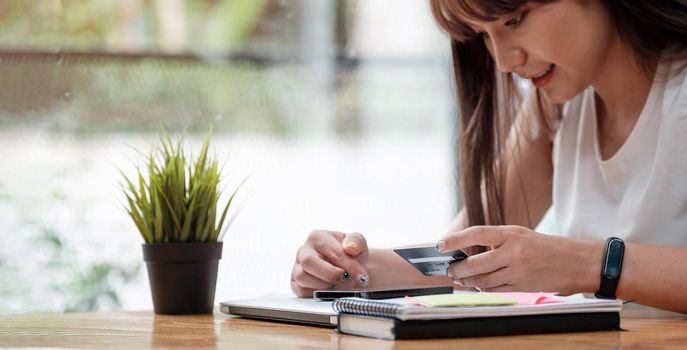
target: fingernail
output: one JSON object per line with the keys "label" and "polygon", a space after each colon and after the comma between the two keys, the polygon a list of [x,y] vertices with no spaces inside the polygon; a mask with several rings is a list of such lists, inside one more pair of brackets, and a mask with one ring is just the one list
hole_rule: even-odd
{"label": "fingernail", "polygon": [[442,240],[440,241],[438,241],[435,246],[435,249],[440,252],[444,250],[446,245],[444,241]]}
{"label": "fingernail", "polygon": [[362,275],[359,276],[359,279],[358,279],[361,286],[364,287],[368,284],[369,280],[367,275],[362,274]]}
{"label": "fingernail", "polygon": [[359,248],[358,244],[354,242],[349,242],[345,244],[344,248],[352,252],[357,252]]}
{"label": "fingernail", "polygon": [[350,276],[348,272],[344,272],[341,276],[341,280],[344,281],[345,281],[349,280]]}

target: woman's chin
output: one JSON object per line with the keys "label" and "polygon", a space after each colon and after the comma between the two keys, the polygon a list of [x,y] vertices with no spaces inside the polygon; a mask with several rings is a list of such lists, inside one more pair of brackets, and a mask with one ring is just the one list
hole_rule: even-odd
{"label": "woman's chin", "polygon": [[578,91],[563,91],[555,89],[540,89],[546,96],[549,101],[555,104],[562,104],[567,102],[571,100],[576,96],[584,90]]}

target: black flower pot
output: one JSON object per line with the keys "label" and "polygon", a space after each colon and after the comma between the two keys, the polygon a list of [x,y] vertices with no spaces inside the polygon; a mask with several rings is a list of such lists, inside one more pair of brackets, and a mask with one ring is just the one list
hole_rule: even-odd
{"label": "black flower pot", "polygon": [[143,256],[147,267],[155,314],[194,314],[209,313],[213,312],[215,291],[219,261],[222,253],[222,242],[213,242],[209,243],[179,243],[143,244]]}

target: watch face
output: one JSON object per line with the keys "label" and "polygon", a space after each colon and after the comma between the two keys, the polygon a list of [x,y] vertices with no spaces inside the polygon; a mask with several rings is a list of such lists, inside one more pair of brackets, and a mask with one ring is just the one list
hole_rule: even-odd
{"label": "watch face", "polygon": [[615,279],[620,276],[620,271],[623,254],[623,249],[624,249],[622,241],[616,240],[612,240],[609,244],[607,253],[606,264],[604,274],[606,278]]}

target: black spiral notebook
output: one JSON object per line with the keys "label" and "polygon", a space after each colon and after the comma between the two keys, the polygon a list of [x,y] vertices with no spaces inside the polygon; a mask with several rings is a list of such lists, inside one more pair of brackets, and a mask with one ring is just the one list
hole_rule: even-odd
{"label": "black spiral notebook", "polygon": [[563,298],[563,302],[553,304],[468,307],[428,307],[413,305],[402,299],[391,299],[382,301],[353,298],[342,298],[333,303],[334,309],[338,312],[337,331],[341,333],[392,340],[403,339],[446,338],[511,335],[620,330],[619,312],[622,307],[621,301],[577,298]]}

